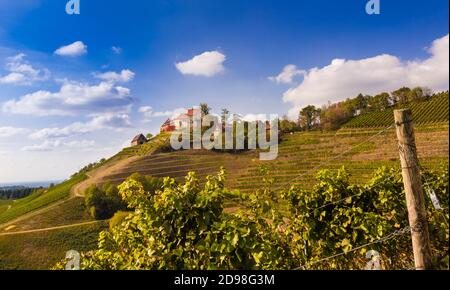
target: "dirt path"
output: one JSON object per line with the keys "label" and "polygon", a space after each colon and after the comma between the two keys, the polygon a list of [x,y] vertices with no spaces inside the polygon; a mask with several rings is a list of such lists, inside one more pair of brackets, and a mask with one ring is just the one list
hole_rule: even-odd
{"label": "dirt path", "polygon": [[[86,189],[93,184],[98,184],[103,182],[103,178],[111,174],[115,171],[141,158],[140,156],[134,156],[116,162],[108,167],[101,167],[93,172],[89,173],[87,179],[73,186],[70,191],[70,197],[68,198],[57,201],[49,205],[31,212],[25,214],[16,218],[5,223],[0,225],[0,231],[1,231],[20,222],[21,221],[32,217],[38,215],[64,203],[74,198],[78,198],[83,197],[82,192]],[[61,228],[71,227],[71,225],[66,225]],[[7,234],[13,234],[11,233],[1,233],[0,236]],[[55,227],[49,229],[57,229],[62,227]],[[42,230],[35,230],[38,231],[44,231],[48,229],[44,229]],[[74,226],[83,225],[81,224],[75,224]],[[29,231],[25,231],[22,233],[26,233]],[[29,230],[32,232],[34,230]]]}
{"label": "dirt path", "polygon": [[15,235],[26,234],[42,232],[57,230],[65,229],[69,228],[78,227],[103,222],[105,221],[89,221],[91,222],[86,222],[68,225],[58,226],[41,229],[37,229],[22,231],[13,232],[5,233],[0,233],[0,237],[3,236],[8,236]]}
{"label": "dirt path", "polygon": [[95,184],[95,185],[99,184],[104,181],[104,178],[112,174],[116,171],[126,166],[135,161],[139,160],[142,156],[133,156],[116,162],[113,164],[106,167],[102,167],[89,173],[87,179],[75,185],[71,189],[71,196],[78,197],[83,197],[83,192],[91,185]]}
{"label": "dirt path", "polygon": [[49,205],[33,211],[24,214],[14,219],[2,224],[0,224],[0,231],[4,230],[4,229],[17,223],[21,221],[32,217],[38,215],[64,203],[76,197],[69,197],[71,198],[66,198],[55,202]]}

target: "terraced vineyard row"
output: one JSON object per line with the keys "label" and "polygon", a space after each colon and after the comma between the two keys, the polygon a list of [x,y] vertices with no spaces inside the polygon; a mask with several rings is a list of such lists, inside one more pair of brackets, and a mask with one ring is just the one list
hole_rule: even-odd
{"label": "terraced vineyard row", "polygon": [[[449,97],[447,93],[435,97],[429,101],[425,102],[411,104],[410,108],[412,111],[415,124],[424,124],[444,122],[449,122]],[[393,109],[387,109],[389,110],[375,112],[361,115],[353,119],[343,126],[343,128],[353,128],[376,127],[386,127],[394,123],[394,116]]]}
{"label": "terraced vineyard row", "polygon": [[[222,165],[228,170],[227,187],[231,189],[239,189],[245,192],[250,192],[262,187],[260,169],[263,164],[270,170],[270,176],[275,178],[275,184],[299,184],[308,187],[314,183],[314,173],[310,170],[318,165],[322,168],[339,168],[344,165],[351,174],[352,182],[364,182],[371,176],[374,170],[382,166],[399,166],[398,153],[395,134],[392,130],[352,150],[333,162],[329,162],[330,159],[367,139],[367,132],[355,133],[351,135],[338,135],[334,133],[323,133],[319,132],[301,133],[286,136],[280,145],[278,158],[273,161],[259,161],[258,152],[253,151],[243,152],[239,154],[222,153],[200,150],[182,151],[156,154],[145,157],[105,177],[104,181],[121,182],[134,172],[160,177],[170,176],[180,180],[190,171],[196,171],[200,177],[215,173]],[[416,133],[419,156],[425,166],[434,168],[443,162],[447,163],[449,147],[447,129],[434,132],[419,131]]]}

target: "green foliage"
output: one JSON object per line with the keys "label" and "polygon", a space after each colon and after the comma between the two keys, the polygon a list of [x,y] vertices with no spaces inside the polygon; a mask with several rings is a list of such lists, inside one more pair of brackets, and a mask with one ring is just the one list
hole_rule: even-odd
{"label": "green foliage", "polygon": [[[343,168],[336,173],[326,170],[318,172],[318,184],[311,190],[299,190],[292,188],[287,195],[290,201],[293,218],[291,226],[294,233],[294,242],[293,253],[304,263],[314,261],[341,252],[347,252],[358,246],[370,243],[404,227],[408,226],[408,221],[402,179],[400,173],[393,169],[382,168],[376,171],[371,181],[362,186],[349,185],[347,172]],[[368,250],[377,250],[382,256],[383,267],[387,269],[399,269],[410,267],[413,258],[410,237],[406,235],[392,240],[362,248],[354,254],[344,256],[312,266],[319,269],[362,269],[367,261],[363,257]],[[437,257],[448,252],[448,214],[438,214],[427,201],[427,209],[433,244],[433,255]],[[434,188],[440,200],[448,200],[448,169],[438,175],[434,173],[428,173],[430,186]]]}
{"label": "green foliage", "polygon": [[[348,174],[344,168],[337,171],[324,170],[317,173],[317,184],[310,190],[302,190],[294,186],[281,196],[272,191],[274,181],[266,165],[259,168],[264,187],[251,194],[243,194],[224,189],[225,173],[223,169],[217,176],[207,176],[205,185],[201,186],[194,173],[188,173],[183,184],[178,184],[174,179],[166,178],[162,186],[151,187],[145,186],[146,179],[138,175],[132,176],[119,186],[119,194],[134,212],[118,215],[117,222],[111,229],[100,234],[98,249],[83,254],[81,264],[82,269],[290,269],[339,253],[349,253],[308,267],[320,269],[362,269],[366,264],[365,253],[369,250],[376,250],[382,254],[382,266],[386,269],[397,269],[411,266],[412,253],[409,235],[404,235],[352,251],[356,247],[373,242],[407,226],[408,222],[401,175],[394,169],[382,168],[376,171],[372,179],[365,185],[350,185]],[[441,257],[448,253],[448,208],[443,212],[436,212],[427,199],[427,209],[434,257]],[[448,200],[448,167],[440,171],[423,173],[428,185],[433,188],[441,201]],[[228,195],[241,199],[244,208],[234,213],[224,213],[224,200]],[[280,211],[278,205],[285,201],[289,203],[291,214],[287,216]],[[439,258],[435,262],[438,267],[448,267],[448,263]]]}
{"label": "green foliage", "polygon": [[130,212],[123,211],[119,211],[114,214],[114,215],[109,221],[109,229],[111,230],[115,227],[121,224],[130,213]]}
{"label": "green foliage", "polygon": [[[130,178],[119,187],[121,196],[135,212],[126,217],[125,221],[111,230],[100,234],[98,250],[85,254],[82,260],[82,268],[87,269],[249,269],[264,268],[271,269],[286,268],[288,265],[285,260],[288,241],[280,241],[274,223],[270,224],[258,215],[230,214],[223,213],[223,200],[226,192],[223,186],[225,172],[221,171],[220,175],[208,177],[204,187],[199,187],[199,182],[194,173],[188,174],[184,184],[178,184],[171,178],[165,178],[163,189],[152,192],[146,191],[143,185],[134,178]],[[252,198],[253,203],[260,202],[260,199]],[[255,206],[256,209],[267,208]]]}
{"label": "green foliage", "polygon": [[312,129],[313,129],[313,127],[319,124],[321,110],[315,107],[315,106],[310,105],[301,109],[299,113],[299,122],[301,127],[308,131]]}
{"label": "green foliage", "polygon": [[89,212],[93,218],[102,220],[111,218],[116,212],[122,209],[126,209],[126,204],[122,200],[118,193],[118,189],[114,184],[110,183],[106,183],[100,189],[95,185],[91,185],[85,192],[85,205]]}
{"label": "green foliage", "polygon": [[[345,127],[354,127],[387,126],[393,122],[393,112],[394,108],[415,107],[421,112],[417,112],[417,118],[421,118],[420,122],[448,121],[448,109],[447,107],[446,119],[442,120],[445,116],[443,109],[438,106],[430,106],[425,109],[419,107],[425,107],[419,103],[438,98],[444,107],[446,100],[448,108],[448,92],[443,92],[438,94],[432,95],[430,89],[422,87],[411,88],[403,87],[391,93],[383,92],[374,96],[360,94],[354,98],[349,98],[344,101],[324,106],[321,111],[320,122],[321,129],[330,130],[336,130],[346,123]],[[386,125],[387,120],[389,124]]]}
{"label": "green foliage", "polygon": [[[408,106],[412,111],[413,117],[415,124],[424,124],[440,122],[449,122],[449,99],[448,92],[435,95],[428,101],[408,104]],[[361,115],[351,120],[342,127],[346,128],[380,127],[386,127],[394,123],[394,111],[395,107],[380,111],[378,111]]]}
{"label": "green foliage", "polygon": [[283,117],[279,122],[279,128],[280,134],[284,134],[296,132],[301,130],[301,128],[296,122],[290,121],[287,117]]}

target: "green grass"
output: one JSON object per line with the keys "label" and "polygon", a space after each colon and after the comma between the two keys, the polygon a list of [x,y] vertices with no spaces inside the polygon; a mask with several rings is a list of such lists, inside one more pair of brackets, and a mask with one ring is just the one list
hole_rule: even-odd
{"label": "green grass", "polygon": [[[68,225],[86,222],[94,220],[85,209],[84,200],[85,199],[77,197],[78,198],[72,198],[65,201],[48,209],[43,210],[36,215],[31,216],[14,223],[14,227],[9,229],[8,232],[14,232],[45,228]],[[2,231],[2,227],[0,227],[0,234]],[[12,225],[8,225],[7,229]]]}
{"label": "green grass", "polygon": [[[425,102],[413,103],[408,106],[412,111],[414,123],[419,124],[444,123],[449,121],[449,97],[448,92],[437,95],[430,100]],[[354,128],[377,127],[386,127],[394,123],[394,108],[390,109],[364,114],[354,118],[343,126],[344,129]]]}
{"label": "green grass", "polygon": [[85,179],[85,175],[78,175],[66,181],[51,188],[44,192],[38,192],[34,193],[27,197],[23,199],[17,200],[11,203],[11,209],[6,206],[0,207],[0,224],[4,223],[25,214],[44,207],[52,203],[60,200],[69,196],[71,187],[81,181]]}
{"label": "green grass", "polygon": [[12,205],[13,201],[11,200],[0,200],[0,214],[5,211]]}
{"label": "green grass", "polygon": [[52,268],[58,262],[65,258],[65,253],[70,250],[75,250],[81,252],[92,250],[96,248],[99,232],[107,228],[108,226],[107,222],[101,222],[97,224],[88,225],[60,230],[44,232],[6,236],[0,236],[0,269],[5,270],[10,270],[14,269],[23,270],[44,270]]}

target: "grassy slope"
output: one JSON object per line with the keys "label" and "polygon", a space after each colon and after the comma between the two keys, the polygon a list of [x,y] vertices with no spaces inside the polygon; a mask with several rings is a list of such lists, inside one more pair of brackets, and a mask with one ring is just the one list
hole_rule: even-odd
{"label": "grassy slope", "polygon": [[8,200],[0,200],[0,213],[1,213],[7,209],[13,202],[14,201]]}
{"label": "grassy slope", "polygon": [[[157,153],[143,158],[106,177],[103,182],[110,180],[120,182],[132,173],[136,172],[158,176],[170,176],[180,179],[189,171],[197,171],[200,176],[215,173],[220,166],[225,166],[229,173],[227,184],[229,188],[251,191],[261,186],[258,169],[262,165],[268,165],[277,184],[294,183],[307,187],[313,182],[313,172],[309,173],[310,169],[318,165],[324,168],[336,168],[345,165],[352,175],[353,181],[364,182],[372,174],[373,170],[383,165],[398,166],[398,154],[393,131],[388,132],[359,147],[355,148],[334,162],[327,162],[331,158],[366,139],[378,131],[364,129],[336,134],[335,132],[319,132],[299,133],[285,136],[280,146],[279,156],[277,160],[266,162],[259,161],[257,152],[253,151],[234,154],[205,151],[183,151],[167,153]],[[49,267],[64,256],[65,251],[72,249],[86,250],[94,246],[97,235],[101,228],[97,226],[91,225],[76,228],[32,234],[24,234],[0,237],[0,269],[40,269]],[[37,215],[23,220],[15,224],[15,228],[9,231],[16,231],[70,224],[90,220],[84,210],[81,197],[67,201]],[[448,161],[448,124],[431,130],[420,126],[416,133],[419,156],[424,166],[434,168]],[[68,196],[71,186],[78,181],[72,180],[40,196],[31,196],[15,203],[13,212],[5,211],[6,202],[0,203],[0,218],[15,216],[39,207],[38,204],[50,204],[42,201],[56,200]],[[142,151],[139,147],[125,149],[107,162],[104,166],[110,166],[114,161],[138,155]],[[306,173],[304,177],[294,182],[294,179]],[[95,170],[102,170],[101,166]]]}
{"label": "grassy slope", "polygon": [[65,257],[65,253],[70,250],[76,250],[80,252],[90,250],[95,248],[97,244],[98,233],[107,227],[107,223],[98,223],[100,224],[89,225],[62,230],[27,234],[21,234],[9,236],[0,236],[0,269],[49,269]]}
{"label": "grassy slope", "polygon": [[92,221],[92,218],[85,209],[83,198],[72,198],[42,211],[39,214],[30,216],[7,226],[0,226],[0,234],[3,232],[14,232],[53,227],[67,225]]}
{"label": "grassy slope", "polygon": [[6,222],[33,211],[44,207],[50,204],[69,196],[71,187],[85,178],[85,175],[79,175],[49,189],[45,192],[41,193],[35,193],[23,199],[18,200],[11,203],[11,208],[5,207],[0,207],[0,224]]}

